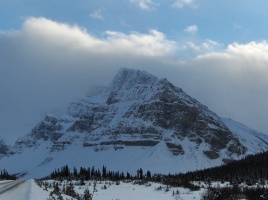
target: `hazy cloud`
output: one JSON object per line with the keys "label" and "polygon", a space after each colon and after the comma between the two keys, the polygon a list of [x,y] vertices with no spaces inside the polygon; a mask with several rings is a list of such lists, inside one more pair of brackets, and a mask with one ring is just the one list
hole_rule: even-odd
{"label": "hazy cloud", "polygon": [[[198,95],[203,97],[203,101],[218,113],[224,116],[231,117],[257,129],[268,133],[268,126],[266,122],[268,115],[268,109],[266,100],[268,99],[268,60],[267,56],[268,50],[268,44],[266,40],[262,42],[251,42],[247,44],[239,44],[235,43],[231,44],[223,52],[211,52],[198,56],[191,65],[199,67],[194,67],[196,75],[195,79],[205,85],[207,87]],[[199,92],[193,88],[196,94]]]}
{"label": "hazy cloud", "polygon": [[176,0],[172,5],[172,7],[176,8],[181,9],[187,6],[194,8],[197,8],[198,6],[195,1],[196,0]]}
{"label": "hazy cloud", "polygon": [[198,27],[196,25],[192,25],[187,27],[184,29],[184,32],[191,33],[196,33],[198,31]]}
{"label": "hazy cloud", "polygon": [[158,4],[151,0],[129,0],[129,2],[135,5],[141,9],[143,10],[152,11],[157,9],[155,8],[157,8],[159,4]]}
{"label": "hazy cloud", "polygon": [[184,44],[184,49],[190,49],[196,53],[199,54],[201,54],[209,52],[217,52],[223,50],[223,45],[215,41],[206,39],[208,40],[206,40],[200,43],[198,43],[191,41],[186,42],[185,46]]}
{"label": "hazy cloud", "polygon": [[101,10],[97,10],[92,13],[90,15],[91,18],[103,20],[104,18],[104,17]]}

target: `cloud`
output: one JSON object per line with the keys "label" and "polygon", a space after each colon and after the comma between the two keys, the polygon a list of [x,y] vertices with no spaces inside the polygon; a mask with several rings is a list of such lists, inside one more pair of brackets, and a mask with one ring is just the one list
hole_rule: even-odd
{"label": "cloud", "polygon": [[103,20],[104,18],[104,17],[101,10],[97,10],[92,13],[90,15],[91,18]]}
{"label": "cloud", "polygon": [[131,26],[126,20],[122,19],[121,18],[120,24],[124,27],[128,28],[132,28],[132,24]]}
{"label": "cloud", "polygon": [[228,60],[235,60],[240,62],[244,64],[243,67],[248,67],[252,69],[256,69],[260,67],[263,69],[267,69],[266,64],[268,61],[267,52],[268,54],[268,45],[267,41],[257,42],[254,41],[246,44],[241,44],[235,43],[228,45],[227,49],[223,52],[213,52],[201,55],[200,55],[196,58],[200,60],[210,58],[215,58],[222,59],[224,58]]}
{"label": "cloud", "polygon": [[156,8],[160,5],[156,3],[151,0],[129,0],[129,2],[135,5],[141,9],[141,10],[152,11],[156,10]]}
{"label": "cloud", "polygon": [[127,52],[131,54],[137,54],[156,57],[157,56],[162,56],[171,55],[176,49],[176,42],[172,41],[166,39],[164,34],[156,30],[151,30],[150,29],[149,34],[142,34],[135,32],[134,32],[129,35],[127,35],[123,33],[118,32],[108,31],[105,32],[107,36],[107,42],[109,42],[109,48],[114,50],[118,53],[125,53]]}
{"label": "cloud", "polygon": [[36,44],[37,40],[48,41],[41,44],[45,46],[52,45],[51,48],[62,48],[67,47],[68,51],[75,52],[81,51],[93,53],[98,52],[98,54],[121,55],[128,54],[146,56],[163,56],[171,54],[176,50],[176,42],[166,39],[164,34],[154,29],[150,30],[148,34],[142,34],[137,32],[133,32],[128,35],[120,32],[112,31],[106,31],[104,34],[102,39],[92,36],[84,29],[75,25],[73,26],[52,21],[45,18],[30,18],[24,23],[22,33],[26,37],[25,39],[27,42]]}
{"label": "cloud", "polygon": [[211,52],[217,52],[223,50],[223,44],[221,44],[215,41],[207,39],[207,40],[204,41],[200,43],[192,42],[194,41],[189,41],[184,44],[184,48],[185,50],[190,49],[191,52],[192,50],[195,54],[200,55],[200,54],[203,55],[204,53]]}
{"label": "cloud", "polygon": [[181,9],[187,6],[191,7],[192,8],[197,8],[198,6],[195,1],[196,0],[176,0],[172,5],[172,7],[179,9]]}
{"label": "cloud", "polygon": [[185,32],[194,34],[195,33],[198,31],[198,27],[196,25],[192,25],[187,27],[186,27],[184,31]]}
{"label": "cloud", "polygon": [[[268,133],[267,117],[268,109],[266,100],[268,99],[267,86],[268,88],[268,60],[267,56],[268,50],[268,44],[266,40],[261,42],[252,42],[245,44],[232,43],[224,51],[218,52],[209,52],[198,56],[192,61],[191,66],[194,80],[196,85],[192,85],[191,92],[208,105],[209,107],[220,115],[233,118],[261,131]],[[201,84],[204,88],[203,89],[194,87]]]}

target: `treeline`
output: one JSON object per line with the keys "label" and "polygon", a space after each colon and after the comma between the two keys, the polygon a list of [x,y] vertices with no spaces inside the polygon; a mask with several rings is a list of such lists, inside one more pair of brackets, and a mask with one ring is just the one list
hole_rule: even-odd
{"label": "treeline", "polygon": [[108,170],[104,165],[101,170],[99,168],[95,168],[94,166],[90,168],[91,167],[84,168],[86,167],[81,167],[78,169],[75,167],[71,168],[67,165],[64,165],[66,166],[54,170],[49,176],[44,179],[48,179],[61,180],[67,179],[72,180],[86,180],[84,181],[91,180],[109,180],[113,181],[126,180],[134,180],[138,179],[141,180],[146,179],[151,180],[152,178],[150,170],[149,172],[148,170],[145,174],[141,168],[137,170],[137,174],[134,176],[129,173],[130,172],[123,173],[125,172],[114,171]]}
{"label": "treeline", "polygon": [[68,165],[58,169],[54,170],[46,179],[62,180],[79,180],[83,181],[92,180],[109,180],[113,181],[128,180],[138,180],[160,182],[167,185],[172,186],[188,188],[192,190],[199,190],[200,187],[192,184],[191,182],[194,181],[206,182],[209,186],[213,181],[230,182],[231,185],[235,186],[241,183],[245,183],[249,186],[253,185],[257,183],[263,185],[267,182],[268,178],[268,151],[258,154],[254,155],[250,155],[240,160],[236,161],[232,161],[231,163],[217,167],[210,168],[182,174],[167,174],[169,175],[156,174],[152,175],[150,171],[144,172],[141,168],[137,170],[137,174],[133,175],[128,172],[127,173],[116,171],[109,171],[104,165],[101,170],[94,167],[88,168],[81,167],[78,169],[75,167],[71,169]]}
{"label": "treeline", "polygon": [[18,178],[14,175],[10,175],[7,171],[8,170],[3,169],[2,171],[1,169],[0,175],[0,179],[5,180],[15,180]]}
{"label": "treeline", "polygon": [[168,175],[156,174],[152,175],[152,174],[149,170],[144,172],[142,168],[138,169],[136,175],[133,175],[128,172],[124,173],[125,172],[113,171],[108,170],[104,165],[101,170],[97,168],[97,170],[94,166],[90,168],[80,167],[78,170],[76,167],[70,168],[67,164],[65,166],[54,170],[49,176],[43,179],[50,179],[62,181],[63,180],[80,180],[80,184],[83,185],[84,181],[93,180],[99,180],[122,181],[136,181],[136,183],[141,184],[146,183],[144,182],[150,181],[162,183],[166,185],[173,186],[188,188],[191,190],[198,190],[201,188],[193,184],[186,179],[180,180],[174,179],[175,175]]}
{"label": "treeline", "polygon": [[189,172],[184,174],[174,175],[173,178],[178,180],[200,181],[219,181],[224,182],[228,181],[232,184],[239,184],[243,182],[250,186],[256,183],[264,183],[265,180],[268,180],[268,151],[254,155],[250,155],[240,160],[231,162],[231,163],[217,167],[210,168],[208,169],[200,170],[193,172]]}

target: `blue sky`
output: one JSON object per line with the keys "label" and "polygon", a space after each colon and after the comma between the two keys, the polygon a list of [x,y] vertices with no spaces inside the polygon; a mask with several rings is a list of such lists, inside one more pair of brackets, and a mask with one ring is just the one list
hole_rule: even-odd
{"label": "blue sky", "polygon": [[[183,0],[179,1],[173,0],[166,1],[140,0],[119,0],[115,1],[109,0],[92,1],[86,0],[81,0],[74,3],[71,1],[33,1],[28,0],[24,1],[18,0],[14,1],[6,0],[0,0],[0,11],[1,15],[0,24],[0,30],[6,30],[19,29],[24,21],[29,17],[44,17],[56,21],[73,25],[74,24],[85,28],[90,32],[99,35],[108,30],[118,31],[126,33],[133,31],[145,33],[150,29],[155,29],[166,34],[167,38],[180,42],[189,39],[200,41],[208,39],[227,45],[233,42],[248,42],[254,40],[261,40],[266,39],[267,33],[267,10],[268,2],[264,0],[251,1],[251,0],[222,1],[208,0]],[[195,25],[199,28],[195,35],[187,35],[184,31],[187,26]],[[142,2],[144,2],[145,7],[142,7]]]}
{"label": "blue sky", "polygon": [[1,95],[0,104],[0,124],[1,128],[0,137],[11,144],[20,136],[24,135],[47,114],[52,113],[56,115],[66,112],[69,103],[84,96],[92,85],[107,85],[120,67],[136,68],[147,71],[161,78],[166,78],[215,112],[220,116],[232,118],[258,130],[268,133],[268,108],[267,104],[268,92],[268,51],[267,0],[228,0],[224,1],[206,0],[171,0],[167,1],[145,0],[79,0],[75,2],[59,0],[52,1],[20,0],[0,0],[0,91]]}

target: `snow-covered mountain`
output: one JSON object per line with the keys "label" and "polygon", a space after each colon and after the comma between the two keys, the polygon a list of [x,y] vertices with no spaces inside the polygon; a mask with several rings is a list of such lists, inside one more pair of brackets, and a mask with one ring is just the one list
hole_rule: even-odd
{"label": "snow-covered mountain", "polygon": [[256,153],[268,149],[268,136],[255,132],[248,128],[243,128],[239,124],[229,120],[220,118],[206,107],[169,82],[165,79],[159,79],[143,71],[127,69],[121,69],[107,88],[99,87],[88,94],[88,96],[79,101],[70,104],[68,111],[64,116],[56,117],[51,115],[47,116],[27,135],[17,140],[13,149],[14,155],[0,159],[0,165],[8,169],[12,173],[18,173],[32,177],[40,177],[46,175],[56,168],[66,164],[73,166],[91,166],[100,167],[104,165],[113,170],[120,170],[135,173],[138,168],[163,173],[177,173],[219,165],[234,159],[240,158],[248,154]]}

